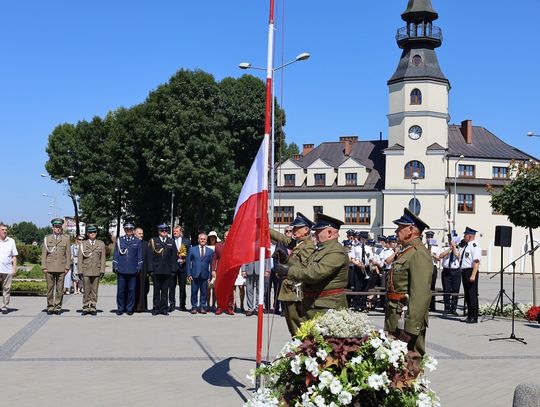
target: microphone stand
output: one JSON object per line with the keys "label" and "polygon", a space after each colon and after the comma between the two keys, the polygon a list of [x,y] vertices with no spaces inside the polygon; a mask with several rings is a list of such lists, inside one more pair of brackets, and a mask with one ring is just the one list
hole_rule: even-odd
{"label": "microphone stand", "polygon": [[[490,341],[505,340],[515,340],[524,344],[528,344],[523,338],[519,338],[515,336],[515,311],[516,307],[515,302],[515,272],[516,262],[528,254],[534,253],[540,246],[540,243],[538,245],[517,258],[508,265],[502,269],[499,273],[503,273],[504,270],[510,266],[512,266],[512,278],[513,276],[512,285],[512,296],[511,300],[502,289],[502,294],[506,295],[510,300],[512,305],[512,316],[511,314],[512,322],[512,329],[511,333],[509,337],[499,338],[490,338]],[[496,276],[498,273],[493,276],[490,279]],[[491,308],[493,306],[493,302],[490,307]],[[498,294],[501,295],[501,293]]]}

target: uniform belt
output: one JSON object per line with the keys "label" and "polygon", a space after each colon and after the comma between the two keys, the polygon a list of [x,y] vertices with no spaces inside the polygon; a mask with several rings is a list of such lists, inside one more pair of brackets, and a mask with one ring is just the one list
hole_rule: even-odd
{"label": "uniform belt", "polygon": [[388,300],[395,301],[401,301],[407,298],[407,294],[405,293],[388,292],[386,295]]}
{"label": "uniform belt", "polygon": [[309,298],[320,298],[329,296],[333,295],[344,294],[346,289],[342,288],[337,288],[339,289],[334,289],[318,291],[308,291],[304,290],[304,297]]}

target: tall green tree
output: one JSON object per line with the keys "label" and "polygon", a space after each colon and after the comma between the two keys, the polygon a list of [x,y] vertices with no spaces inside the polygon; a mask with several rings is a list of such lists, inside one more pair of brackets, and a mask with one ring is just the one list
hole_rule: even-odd
{"label": "tall green tree", "polygon": [[[493,209],[507,216],[511,223],[517,226],[527,228],[529,232],[531,247],[534,247],[533,230],[540,226],[540,164],[533,162],[521,162],[512,164],[511,173],[515,175],[511,182],[498,191],[491,187],[488,188],[492,196],[491,203]],[[530,254],[532,265],[533,304],[537,305],[536,296],[536,286],[534,252],[532,250]]]}
{"label": "tall green tree", "polygon": [[21,242],[26,244],[30,244],[35,241],[40,242],[43,237],[40,232],[39,228],[32,222],[23,221],[19,223],[15,223],[9,228],[9,232],[12,237],[15,238]]}

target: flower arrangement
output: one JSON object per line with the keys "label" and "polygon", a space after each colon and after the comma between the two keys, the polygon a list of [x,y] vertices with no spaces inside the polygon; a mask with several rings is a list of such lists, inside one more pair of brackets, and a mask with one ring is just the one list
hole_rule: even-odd
{"label": "flower arrangement", "polygon": [[527,312],[527,319],[532,322],[532,321],[536,321],[540,322],[540,306],[531,306],[529,310]]}
{"label": "flower arrangement", "polygon": [[515,317],[519,318],[523,318],[527,316],[533,304],[528,304],[516,303],[514,308],[511,304],[507,304],[503,306],[502,313],[499,306],[498,308],[496,303],[494,306],[488,304],[484,304],[480,305],[479,310],[479,315],[491,315],[507,317],[511,317],[513,312]]}
{"label": "flower arrangement", "polygon": [[303,323],[293,341],[287,343],[272,363],[254,370],[249,377],[254,381],[256,375],[261,377],[263,385],[244,407],[264,407],[268,406],[283,407],[333,407],[350,405],[356,407],[385,406],[398,407],[440,407],[439,399],[429,387],[429,383],[424,374],[425,370],[434,370],[437,364],[436,360],[426,354],[423,358],[419,353],[407,351],[407,344],[388,335],[381,330],[375,330],[365,314],[352,312],[348,310],[330,310],[325,314]]}

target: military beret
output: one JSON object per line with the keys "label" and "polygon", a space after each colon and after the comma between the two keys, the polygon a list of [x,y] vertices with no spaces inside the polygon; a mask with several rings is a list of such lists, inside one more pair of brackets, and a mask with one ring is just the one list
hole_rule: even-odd
{"label": "military beret", "polygon": [[404,208],[404,213],[400,218],[393,221],[396,225],[410,225],[415,226],[422,232],[427,228],[429,228],[429,226],[417,216],[411,212],[408,208]]}
{"label": "military beret", "polygon": [[289,226],[294,227],[307,227],[311,229],[312,225],[313,227],[313,222],[311,221],[305,216],[300,212],[297,212],[297,216],[294,220]]}
{"label": "military beret", "polygon": [[51,225],[54,226],[63,226],[64,222],[64,220],[60,218],[55,218],[51,220]]}
{"label": "military beret", "polygon": [[340,228],[343,224],[343,222],[337,219],[331,217],[322,213],[318,213],[316,214],[315,223],[311,229],[314,230],[320,230],[324,229],[328,227],[332,227],[338,230],[340,229]]}

